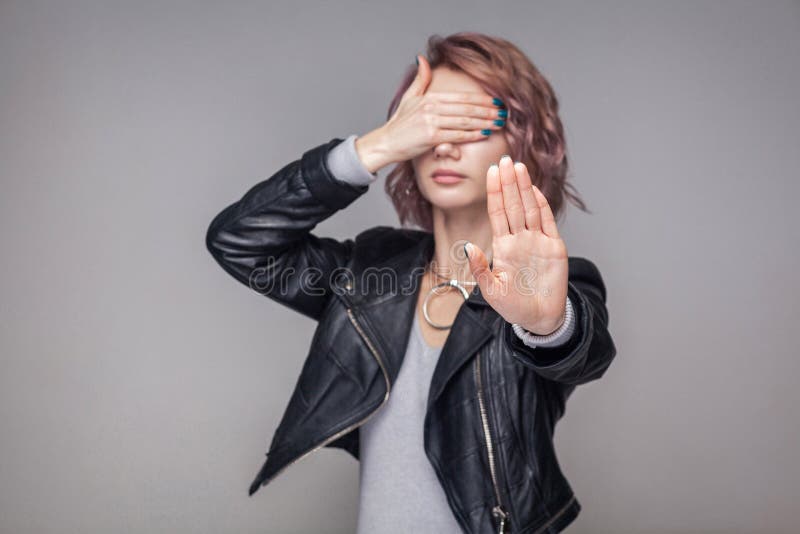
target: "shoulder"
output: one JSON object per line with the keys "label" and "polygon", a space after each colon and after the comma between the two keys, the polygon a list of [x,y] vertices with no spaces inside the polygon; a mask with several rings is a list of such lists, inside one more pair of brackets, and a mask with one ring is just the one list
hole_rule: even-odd
{"label": "shoulder", "polygon": [[579,256],[568,256],[569,279],[573,282],[582,282],[592,284],[598,288],[604,300],[606,297],[606,290],[604,282],[599,270],[594,261],[587,258]]}
{"label": "shoulder", "polygon": [[400,228],[384,225],[379,225],[363,231],[355,237],[355,253],[361,264],[374,264],[415,248],[427,237],[432,234],[426,231],[407,228]]}

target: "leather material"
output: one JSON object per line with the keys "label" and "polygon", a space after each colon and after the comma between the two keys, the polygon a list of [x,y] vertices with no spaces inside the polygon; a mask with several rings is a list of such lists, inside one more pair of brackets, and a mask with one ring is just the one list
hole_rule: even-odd
{"label": "leather material", "polygon": [[[401,366],[409,338],[422,272],[434,253],[432,233],[379,225],[343,241],[313,235],[314,226],[356,200],[369,186],[355,186],[335,179],[325,165],[327,152],[343,140],[337,137],[308,151],[256,185],[215,217],[207,230],[206,247],[223,269],[248,287],[319,322],[300,374],[266,455],[266,459],[249,488],[250,496],[299,459],[324,446],[340,448],[359,459],[359,425],[383,406]],[[507,514],[510,533],[559,532],[575,519],[582,508],[558,464],[553,442],[554,427],[564,412],[566,400],[577,385],[601,378],[617,351],[607,327],[606,290],[599,271],[589,259],[570,256],[568,294],[574,305],[576,324],[570,340],[556,347],[528,347],[514,334],[511,325],[490,307],[476,286],[458,312],[433,373],[424,423],[424,449],[438,476],[455,517],[466,533],[497,532],[497,520],[491,515],[496,499],[479,399],[476,358],[480,358],[480,377],[500,499]]]}

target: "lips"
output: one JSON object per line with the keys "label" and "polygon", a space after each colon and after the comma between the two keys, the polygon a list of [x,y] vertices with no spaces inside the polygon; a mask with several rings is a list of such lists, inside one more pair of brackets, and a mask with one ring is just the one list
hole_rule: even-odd
{"label": "lips", "polygon": [[453,170],[449,169],[437,169],[432,175],[434,178],[439,177],[449,177],[462,178],[460,179],[466,178],[466,176]]}
{"label": "lips", "polygon": [[450,184],[457,183],[465,179],[467,177],[462,174],[450,169],[446,169],[438,169],[432,173],[432,177],[433,181],[437,183],[446,184]]}

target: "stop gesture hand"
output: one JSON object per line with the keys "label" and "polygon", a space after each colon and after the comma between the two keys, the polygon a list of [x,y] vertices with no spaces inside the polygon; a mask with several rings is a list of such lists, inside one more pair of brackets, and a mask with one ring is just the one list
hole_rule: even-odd
{"label": "stop gesture hand", "polygon": [[532,182],[526,166],[520,162],[514,163],[509,156],[503,156],[498,165],[492,165],[487,172],[487,207],[493,233],[492,248],[492,270],[483,251],[472,242],[466,245],[470,268],[486,301],[509,323],[516,323],[535,335],[547,335],[558,329],[563,323],[565,317],[568,282],[568,256],[565,242],[560,238],[552,211],[544,195]]}

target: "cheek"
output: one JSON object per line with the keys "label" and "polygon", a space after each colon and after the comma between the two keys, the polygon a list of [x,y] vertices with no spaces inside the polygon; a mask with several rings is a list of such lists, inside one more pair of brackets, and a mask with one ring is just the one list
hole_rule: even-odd
{"label": "cheek", "polygon": [[505,154],[510,154],[508,145],[503,138],[497,136],[497,138],[485,141],[476,151],[475,156],[475,161],[480,162],[482,174],[487,170],[492,163],[498,163],[501,156]]}
{"label": "cheek", "polygon": [[505,154],[511,155],[511,148],[507,138],[507,132],[502,130],[501,134],[495,137],[491,140],[491,144],[488,148],[490,153],[489,157],[491,159],[490,163],[495,162],[499,162],[500,157]]}
{"label": "cheek", "polygon": [[417,178],[415,178],[416,184],[421,196],[426,200],[430,201],[428,192],[426,188],[427,188],[427,184],[423,183]]}
{"label": "cheek", "polygon": [[488,196],[485,176],[477,185],[477,187],[481,197],[485,198]]}

